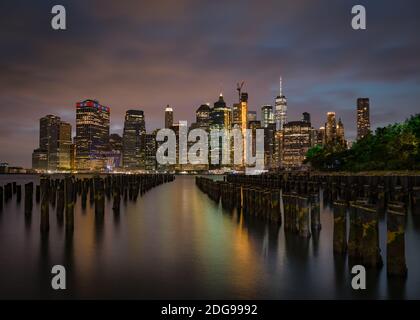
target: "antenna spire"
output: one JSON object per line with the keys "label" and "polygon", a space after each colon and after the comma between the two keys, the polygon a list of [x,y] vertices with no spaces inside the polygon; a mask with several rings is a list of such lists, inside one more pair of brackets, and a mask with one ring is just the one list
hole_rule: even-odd
{"label": "antenna spire", "polygon": [[282,96],[282,78],[280,75],[280,80],[279,87],[280,91],[279,89],[280,96]]}

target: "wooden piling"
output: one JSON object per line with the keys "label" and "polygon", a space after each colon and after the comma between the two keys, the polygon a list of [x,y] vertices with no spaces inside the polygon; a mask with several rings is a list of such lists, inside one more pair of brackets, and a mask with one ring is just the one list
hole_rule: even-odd
{"label": "wooden piling", "polygon": [[350,204],[349,221],[350,219],[349,226],[348,253],[349,258],[356,260],[361,259],[361,241],[363,233],[363,228],[362,223],[361,214],[360,210],[356,201],[351,201]]}
{"label": "wooden piling", "polygon": [[346,253],[347,249],[347,230],[346,226],[347,222],[346,209],[346,202],[342,200],[336,200],[333,204],[334,220],[333,243],[333,252],[336,254],[342,254]]}
{"label": "wooden piling", "polygon": [[65,200],[66,204],[65,209],[65,224],[66,230],[73,230],[74,228],[74,193],[76,192],[73,180],[69,177],[66,177],[65,182]]}
{"label": "wooden piling", "polygon": [[16,195],[16,202],[19,204],[21,202],[22,194],[22,190],[21,185],[15,185]]}
{"label": "wooden piling", "polygon": [[362,234],[361,245],[361,254],[362,264],[366,267],[374,267],[379,268],[383,265],[382,258],[380,254],[379,239],[378,214],[377,210],[372,206],[365,204],[359,206],[361,217],[363,230]]}
{"label": "wooden piling", "polygon": [[311,228],[313,231],[317,230],[321,230],[320,211],[320,204],[319,193],[314,193],[310,196],[311,212]]}
{"label": "wooden piling", "polygon": [[56,212],[57,218],[60,223],[60,225],[63,221],[64,216],[65,200],[65,181],[63,181],[59,183],[57,193],[57,201]]}
{"label": "wooden piling", "polygon": [[270,220],[275,223],[279,225],[281,225],[282,221],[280,209],[280,190],[276,189],[272,189],[271,192],[270,197],[271,195],[270,202],[271,206],[270,207]]}
{"label": "wooden piling", "polygon": [[420,215],[420,186],[415,186],[412,188],[411,197],[411,202],[412,214],[415,215]]}
{"label": "wooden piling", "polygon": [[102,179],[98,177],[96,177],[94,182],[95,186],[95,218],[98,220],[102,220],[104,216],[105,202],[104,187],[104,183]]}
{"label": "wooden piling", "polygon": [[40,202],[40,185],[36,185],[36,203],[39,204]]}
{"label": "wooden piling", "polygon": [[25,185],[25,200],[24,209],[25,215],[29,215],[32,213],[33,203],[33,183],[31,182],[26,184]]}
{"label": "wooden piling", "polygon": [[49,179],[45,177],[42,177],[41,180],[40,193],[41,191],[41,221],[40,228],[42,233],[45,233],[49,231],[49,194],[48,196],[49,187],[48,189],[49,183]]}
{"label": "wooden piling", "polygon": [[3,188],[4,187],[0,186],[0,212],[4,211],[3,210],[3,206],[4,196],[3,192],[4,194]]}
{"label": "wooden piling", "polygon": [[407,277],[407,269],[405,255],[405,221],[406,211],[403,203],[399,204],[389,204],[387,212],[387,275],[390,276]]}
{"label": "wooden piling", "polygon": [[300,196],[298,198],[297,196],[298,206],[298,228],[299,236],[304,238],[308,238],[311,236],[310,225],[310,212],[309,207],[310,205],[308,197]]}

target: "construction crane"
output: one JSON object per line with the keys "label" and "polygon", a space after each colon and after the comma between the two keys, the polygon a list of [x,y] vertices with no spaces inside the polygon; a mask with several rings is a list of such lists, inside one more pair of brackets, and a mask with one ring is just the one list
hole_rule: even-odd
{"label": "construction crane", "polygon": [[238,92],[239,98],[239,102],[241,99],[241,93],[243,86],[245,82],[243,80],[240,84],[238,81],[237,85],[237,89],[236,89]]}

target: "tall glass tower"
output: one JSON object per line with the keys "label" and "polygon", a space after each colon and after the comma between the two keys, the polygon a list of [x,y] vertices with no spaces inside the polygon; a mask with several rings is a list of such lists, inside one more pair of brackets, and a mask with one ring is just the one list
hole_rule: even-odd
{"label": "tall glass tower", "polygon": [[276,130],[283,130],[283,126],[287,121],[287,100],[285,96],[283,95],[282,90],[282,78],[280,77],[279,95],[276,97],[275,102],[275,111],[274,113],[276,125]]}

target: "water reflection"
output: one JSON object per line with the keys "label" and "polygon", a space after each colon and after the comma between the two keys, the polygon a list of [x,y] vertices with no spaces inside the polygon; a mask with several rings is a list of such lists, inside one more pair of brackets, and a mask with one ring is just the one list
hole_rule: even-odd
{"label": "water reflection", "polygon": [[[420,242],[420,217],[409,218],[406,237],[409,280],[387,279],[385,267],[378,271],[368,269],[367,290],[356,292],[351,289],[351,264],[345,257],[332,255],[333,222],[331,209],[327,203],[321,205],[321,231],[312,231],[312,236],[306,240],[296,234],[284,231],[283,227],[244,214],[239,210],[226,210],[211,200],[195,186],[193,177],[181,176],[171,183],[160,186],[139,197],[137,202],[129,201],[127,195],[123,196],[119,215],[112,210],[112,197],[106,197],[104,216],[96,214],[90,195],[86,203],[79,198],[75,205],[74,218],[74,230],[67,229],[62,218],[50,207],[50,233],[41,234],[39,228],[39,205],[34,205],[32,215],[24,215],[22,206],[17,206],[14,199],[6,204],[0,216],[0,297],[17,298],[21,297],[38,298],[266,298],[274,299],[301,298],[420,298],[420,258],[417,253]],[[55,263],[66,266],[68,289],[65,294],[51,289],[51,269]],[[380,221],[382,257],[386,258],[386,221]],[[19,280],[24,273],[25,279]]]}

